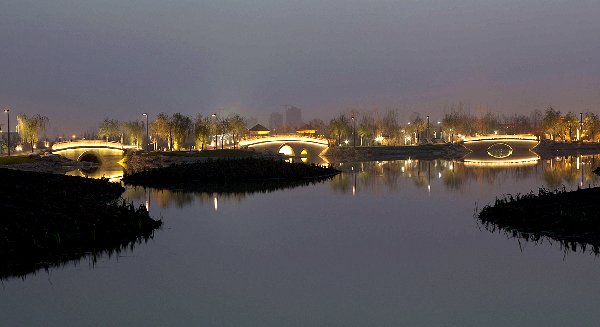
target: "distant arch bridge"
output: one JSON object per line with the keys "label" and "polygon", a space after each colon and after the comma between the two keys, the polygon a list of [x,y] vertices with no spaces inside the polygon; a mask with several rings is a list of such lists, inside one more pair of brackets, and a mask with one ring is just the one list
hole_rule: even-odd
{"label": "distant arch bridge", "polygon": [[79,140],[77,141],[70,141],[57,143],[52,146],[53,153],[59,154],[69,159],[80,161],[84,161],[93,162],[101,164],[106,163],[112,163],[120,161],[123,157],[125,149],[132,148],[136,148],[136,146],[126,146],[118,142],[111,142],[100,140]]}
{"label": "distant arch bridge", "polygon": [[485,135],[474,137],[468,137],[464,139],[464,145],[470,152],[463,159],[465,163],[484,164],[520,164],[535,163],[539,160],[539,156],[532,150],[539,144],[537,137],[529,134],[522,135]]}
{"label": "distant arch bridge", "polygon": [[322,153],[328,148],[328,141],[325,139],[297,136],[279,136],[275,135],[273,136],[248,140],[240,142],[240,145],[259,151],[268,150],[275,153],[281,153],[289,156],[307,158],[319,156]]}

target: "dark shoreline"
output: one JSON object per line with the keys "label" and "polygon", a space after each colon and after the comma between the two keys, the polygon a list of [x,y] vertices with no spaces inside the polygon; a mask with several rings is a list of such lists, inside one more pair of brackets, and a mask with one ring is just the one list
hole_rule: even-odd
{"label": "dark shoreline", "polygon": [[476,216],[477,220],[488,230],[492,232],[497,230],[504,231],[514,237],[537,240],[544,237],[558,242],[567,248],[576,249],[578,245],[584,250],[588,244],[592,248],[592,252],[596,255],[600,254],[600,187],[594,187],[571,191],[561,190],[549,191],[541,188],[537,194],[531,193],[527,194],[507,195],[501,198],[497,198],[494,204],[486,205]]}
{"label": "dark shoreline", "polygon": [[270,180],[289,181],[307,179],[318,179],[335,175],[341,172],[335,168],[299,163],[290,163],[282,160],[246,157],[247,158],[221,158],[214,160],[210,158],[201,162],[185,163],[124,174],[123,180],[126,184],[143,185],[149,185],[190,184],[197,185],[205,183],[213,183],[258,182]]}
{"label": "dark shoreline", "polygon": [[134,208],[133,204],[119,200],[124,188],[120,185],[103,180],[89,179],[63,175],[13,170],[0,168],[0,177],[5,187],[0,188],[0,211],[2,215],[0,219],[0,279],[25,275],[38,269],[55,265],[87,255],[115,251],[151,238],[155,229],[159,228],[163,222],[151,218],[145,207]]}

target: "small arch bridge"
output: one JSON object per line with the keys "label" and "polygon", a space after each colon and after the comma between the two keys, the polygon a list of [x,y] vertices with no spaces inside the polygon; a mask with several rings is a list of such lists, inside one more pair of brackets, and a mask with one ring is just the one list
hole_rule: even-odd
{"label": "small arch bridge", "polygon": [[70,141],[57,143],[52,146],[53,153],[59,154],[69,159],[80,161],[84,161],[93,162],[101,164],[106,163],[112,163],[120,161],[123,157],[125,148],[137,148],[134,146],[126,146],[118,142],[111,142],[100,140],[79,140],[77,141]]}
{"label": "small arch bridge", "polygon": [[486,135],[475,137],[469,137],[464,139],[464,146],[472,152],[462,158],[466,163],[485,164],[523,164],[534,163],[538,161],[539,157],[532,149],[536,147],[539,143],[536,136],[528,135]]}
{"label": "small arch bridge", "polygon": [[268,150],[275,153],[282,153],[294,157],[310,158],[318,156],[328,148],[328,141],[325,139],[300,136],[281,136],[276,135],[272,136],[247,140],[240,142],[240,145],[259,151]]}

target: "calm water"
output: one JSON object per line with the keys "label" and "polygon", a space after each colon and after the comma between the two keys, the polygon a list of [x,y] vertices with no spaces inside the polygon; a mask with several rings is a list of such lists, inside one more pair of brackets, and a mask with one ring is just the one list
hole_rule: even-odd
{"label": "calm water", "polygon": [[164,218],[164,226],[150,241],[120,255],[104,256],[93,266],[87,259],[18,279],[3,281],[0,290],[0,325],[5,326],[568,326],[595,326],[600,320],[600,259],[588,253],[566,251],[554,242],[530,243],[487,231],[477,224],[473,211],[505,193],[526,193],[542,186],[553,188],[563,185],[570,189],[599,183],[592,171],[600,162],[596,157],[565,158],[524,166],[473,166],[445,161],[406,161],[353,163],[341,165],[344,173],[325,183],[273,192],[238,195],[187,193],[129,188],[126,196],[138,203],[148,203],[152,216]]}

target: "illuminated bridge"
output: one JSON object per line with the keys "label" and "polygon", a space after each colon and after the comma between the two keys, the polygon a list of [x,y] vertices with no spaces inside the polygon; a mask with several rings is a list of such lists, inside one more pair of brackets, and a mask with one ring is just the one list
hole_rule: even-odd
{"label": "illuminated bridge", "polygon": [[471,151],[463,159],[465,163],[493,165],[496,164],[522,164],[535,163],[539,160],[539,156],[531,150],[539,144],[539,142],[536,137],[531,135],[485,135],[474,137],[467,137],[464,141],[464,146]]}
{"label": "illuminated bridge", "polygon": [[328,141],[325,139],[300,136],[279,135],[274,135],[272,136],[242,141],[240,145],[260,151],[268,150],[275,153],[280,153],[294,157],[299,157],[306,158],[315,157],[319,155],[328,148]]}
{"label": "illuminated bridge", "polygon": [[120,161],[123,158],[124,150],[128,148],[135,148],[135,146],[124,146],[123,144],[116,142],[111,142],[100,140],[79,140],[72,142],[68,141],[54,144],[52,148],[53,153],[59,154],[69,159],[80,161],[85,161],[103,164],[104,163],[111,163]]}

